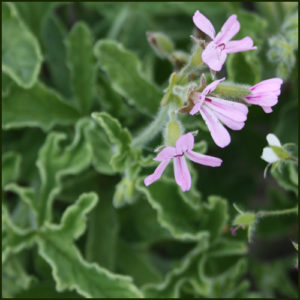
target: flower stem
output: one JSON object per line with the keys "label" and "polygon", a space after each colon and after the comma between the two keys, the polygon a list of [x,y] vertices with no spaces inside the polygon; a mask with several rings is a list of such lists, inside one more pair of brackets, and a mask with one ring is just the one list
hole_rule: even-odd
{"label": "flower stem", "polygon": [[256,213],[256,216],[259,217],[275,216],[282,215],[291,214],[293,213],[298,214],[298,206],[292,208],[283,210],[269,211],[261,211]]}
{"label": "flower stem", "polygon": [[163,126],[166,121],[166,118],[168,114],[168,106],[163,106],[160,110],[155,119],[150,125],[143,130],[142,130],[140,134],[133,139],[132,147],[139,147],[146,144],[148,142],[157,134],[162,130],[164,126]]}

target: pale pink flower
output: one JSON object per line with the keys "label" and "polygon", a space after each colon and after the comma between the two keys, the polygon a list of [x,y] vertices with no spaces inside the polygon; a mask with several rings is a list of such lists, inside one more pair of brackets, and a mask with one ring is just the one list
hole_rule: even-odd
{"label": "pale pink flower", "polygon": [[203,32],[209,36],[212,40],[207,46],[202,53],[202,59],[209,67],[211,69],[215,71],[220,71],[226,59],[228,53],[232,53],[241,52],[249,50],[255,50],[258,48],[253,45],[253,40],[248,36],[240,40],[230,40],[240,31],[240,24],[237,19],[237,16],[235,15],[230,16],[224,24],[220,31],[216,36],[215,31],[213,26],[209,20],[202,14],[198,11],[196,11],[193,17],[193,21],[196,26]]}
{"label": "pale pink flower", "polygon": [[215,157],[202,154],[192,151],[194,144],[194,137],[192,133],[188,133],[181,136],[176,142],[176,146],[174,147],[167,146],[153,159],[161,162],[160,163],[153,173],[145,178],[144,182],[146,186],[148,186],[159,179],[162,175],[165,169],[169,163],[171,159],[173,159],[174,169],[174,174],[176,182],[181,188],[183,192],[188,191],[191,186],[191,176],[185,158],[185,156],[192,161],[196,163],[204,165],[213,167],[217,167],[221,165],[222,161],[221,159]]}
{"label": "pale pink flower", "polygon": [[194,92],[191,97],[195,105],[190,112],[191,116],[199,112],[203,118],[209,130],[214,141],[218,146],[223,148],[229,144],[231,140],[230,136],[227,130],[222,124],[233,130],[240,130],[244,127],[246,119],[247,119],[248,109],[246,105],[232,101],[226,100],[209,95],[217,86],[221,81],[225,80],[225,77],[215,81],[210,84],[200,93]]}
{"label": "pale pink flower", "polygon": [[278,100],[278,96],[280,95],[281,91],[280,89],[283,82],[282,79],[278,78],[270,78],[272,79],[265,80],[255,85],[250,88],[251,94],[244,99],[250,104],[257,105],[261,106],[266,113],[270,113],[272,112],[272,108],[271,107],[277,104]]}

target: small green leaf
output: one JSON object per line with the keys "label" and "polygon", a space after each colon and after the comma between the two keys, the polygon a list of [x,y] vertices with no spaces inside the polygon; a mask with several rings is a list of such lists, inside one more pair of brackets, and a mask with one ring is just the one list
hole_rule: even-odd
{"label": "small green leaf", "polygon": [[41,67],[42,59],[41,51],[37,40],[26,27],[20,18],[13,3],[4,2],[2,6],[2,24],[3,28],[2,33],[2,71],[7,74],[19,85],[25,88],[29,88],[33,86],[37,79]]}
{"label": "small green leaf", "polygon": [[132,156],[134,155],[130,147],[132,141],[131,136],[129,132],[126,128],[122,128],[118,120],[112,117],[108,114],[104,112],[99,113],[92,113],[92,118],[103,128],[107,135],[111,143],[117,145],[116,151],[111,159],[111,163],[114,170],[123,170],[129,162],[131,162],[134,157]]}
{"label": "small green leaf", "polygon": [[96,72],[92,46],[93,42],[92,35],[87,25],[82,22],[78,22],[72,29],[66,41],[67,53],[67,59],[69,68],[71,72],[71,86],[73,90],[75,97],[76,101],[76,105],[83,114],[87,114],[91,108],[94,94],[95,80]]}
{"label": "small green leaf", "polygon": [[18,179],[20,172],[21,156],[18,154],[14,152],[7,152],[3,154],[2,159],[2,188],[4,188],[7,183],[11,181],[15,181]]}
{"label": "small green leaf", "polygon": [[254,213],[250,213],[246,212],[244,213],[239,215],[234,219],[233,224],[236,225],[240,225],[244,227],[249,226],[250,226],[255,222],[256,216]]}
{"label": "small green leaf", "polygon": [[292,243],[295,249],[298,251],[298,243],[292,241]]}
{"label": "small green leaf", "polygon": [[97,204],[97,195],[93,193],[81,195],[79,199],[71,206],[66,210],[59,225],[46,224],[43,230],[39,235],[38,243],[39,253],[51,266],[56,284],[57,291],[70,290],[75,290],[81,295],[88,298],[129,298],[142,297],[141,293],[132,282],[130,277],[116,275],[95,264],[86,262],[75,245],[73,241],[83,234],[86,224],[86,215]]}
{"label": "small green leaf", "polygon": [[38,82],[32,88],[25,90],[16,86],[3,101],[2,107],[3,111],[3,118],[2,122],[4,129],[18,128],[23,127],[39,127],[45,131],[50,130],[55,125],[65,125],[74,124],[79,117],[79,113],[58,95],[55,91],[50,89],[43,84]]}
{"label": "small green leaf", "polygon": [[127,204],[132,204],[136,199],[137,198],[137,194],[135,188],[135,182],[129,178],[125,177],[116,185],[116,187],[115,192],[113,198],[113,204],[115,208],[119,208]]}
{"label": "small green leaf", "polygon": [[51,215],[52,203],[55,197],[61,190],[61,179],[67,175],[77,174],[84,170],[91,163],[92,157],[92,152],[89,144],[85,142],[84,133],[84,129],[91,124],[88,120],[82,119],[76,125],[74,138],[71,144],[65,147],[61,147],[61,142],[66,139],[65,134],[54,132],[52,132],[48,135],[46,140],[39,153],[37,163],[41,179],[41,186],[38,199],[39,220],[39,224],[41,224],[47,220],[51,220]]}
{"label": "small green leaf", "polygon": [[137,107],[137,109],[146,114],[152,115],[157,112],[162,95],[158,88],[143,77],[140,63],[135,55],[122,47],[122,45],[114,41],[108,40],[102,40],[97,42],[94,48],[94,54],[99,60],[100,66],[110,77],[113,88],[125,98],[130,104]]}

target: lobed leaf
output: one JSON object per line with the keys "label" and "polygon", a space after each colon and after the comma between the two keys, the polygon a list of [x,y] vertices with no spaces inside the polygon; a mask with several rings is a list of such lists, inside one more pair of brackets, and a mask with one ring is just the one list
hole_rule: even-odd
{"label": "lobed leaf", "polygon": [[74,138],[71,144],[65,147],[61,146],[62,141],[66,139],[66,135],[61,133],[51,132],[48,136],[38,155],[37,166],[39,170],[41,181],[41,186],[38,199],[39,224],[41,224],[47,220],[51,220],[51,215],[52,203],[55,197],[61,190],[61,181],[64,176],[68,175],[77,174],[79,173],[89,166],[92,160],[92,153],[90,145],[85,140],[83,132],[86,126],[90,126],[90,121],[83,119],[76,124]]}
{"label": "lobed leaf", "polygon": [[97,195],[93,193],[81,195],[79,199],[71,206],[66,210],[62,218],[62,222],[58,225],[46,224],[38,239],[39,254],[50,264],[56,284],[56,290],[61,291],[68,289],[75,290],[81,295],[88,298],[108,298],[112,297],[127,298],[143,297],[141,293],[134,285],[129,277],[118,275],[111,273],[105,269],[100,267],[96,264],[86,262],[83,258],[78,250],[74,245],[73,240],[79,237],[83,232],[85,228],[85,224],[86,214],[97,204]]}

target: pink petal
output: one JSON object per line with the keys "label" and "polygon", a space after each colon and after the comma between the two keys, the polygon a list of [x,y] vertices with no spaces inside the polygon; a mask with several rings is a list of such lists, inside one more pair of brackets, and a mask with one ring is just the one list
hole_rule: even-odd
{"label": "pink petal", "polygon": [[217,117],[224,125],[233,130],[240,130],[244,127],[245,123],[246,122],[238,122],[231,119],[219,113],[215,112],[214,112]]}
{"label": "pink petal", "polygon": [[252,96],[251,95],[246,97],[245,99],[248,103],[253,105],[268,106],[273,106],[278,103],[278,96],[274,96],[271,94],[265,96],[264,95]]}
{"label": "pink petal", "polygon": [[193,115],[200,111],[201,105],[202,105],[200,101],[198,102],[194,105],[192,109],[189,113],[191,115]]}
{"label": "pink petal", "polygon": [[255,46],[253,46],[253,41],[250,37],[246,37],[240,40],[230,41],[226,44],[226,45],[225,49],[227,53],[232,53],[241,52],[249,50],[255,50],[258,48]]}
{"label": "pink petal", "polygon": [[234,36],[239,32],[240,28],[240,24],[237,19],[237,15],[233,15],[229,17],[222,27],[220,32],[218,34],[214,40],[216,44],[226,43],[230,40],[231,40],[233,36]]}
{"label": "pink petal", "polygon": [[231,119],[235,121],[242,122],[244,122],[247,118],[248,109],[246,105],[232,101],[222,99],[213,97],[209,97],[208,100],[211,100],[211,102],[205,101],[205,106],[207,106],[212,109],[212,110],[222,114]]}
{"label": "pink petal", "polygon": [[265,113],[271,113],[273,111],[271,107],[263,106],[262,107]]}
{"label": "pink petal", "polygon": [[231,140],[229,133],[219,121],[213,112],[207,107],[203,107],[199,110],[210,132],[213,139],[218,146],[223,148],[229,144]]}
{"label": "pink petal", "polygon": [[176,154],[179,155],[183,154],[183,153],[192,149],[193,149],[194,143],[194,137],[192,133],[188,133],[184,135],[180,136],[176,142]]}
{"label": "pink petal", "polygon": [[181,188],[183,192],[187,191],[190,189],[191,185],[191,176],[184,156],[179,156],[181,157],[175,157],[173,161],[174,165],[174,174],[176,182]]}
{"label": "pink petal", "polygon": [[254,92],[267,92],[280,90],[280,88],[283,82],[281,78],[270,78],[272,79],[265,80],[251,87],[251,91]]}
{"label": "pink petal", "polygon": [[176,151],[175,147],[165,147],[162,151],[161,150],[155,158],[153,159],[157,161],[162,161],[171,159],[172,158],[176,155]]}
{"label": "pink petal", "polygon": [[209,66],[209,68],[215,71],[220,71],[225,61],[227,56],[226,51],[222,50],[222,47],[217,47],[215,43],[214,42],[210,42],[207,46],[202,53],[202,60],[205,61],[203,62]]}
{"label": "pink petal", "polygon": [[210,93],[214,90],[215,90],[215,89],[219,83],[225,80],[225,77],[222,78],[218,80],[216,80],[211,83],[203,90],[202,95],[205,96]]}
{"label": "pink petal", "polygon": [[221,165],[222,161],[220,158],[215,157],[207,155],[197,153],[193,151],[190,151],[186,152],[187,157],[194,162],[204,165],[213,167],[217,167]]}
{"label": "pink petal", "polygon": [[215,30],[213,26],[209,20],[202,14],[197,10],[194,15],[193,17],[193,21],[197,28],[206,34],[212,38],[210,39],[214,39],[215,35]]}
{"label": "pink petal", "polygon": [[145,178],[144,183],[147,187],[148,186],[159,179],[162,175],[170,160],[167,160],[163,161],[158,165],[153,174],[150,175]]}

